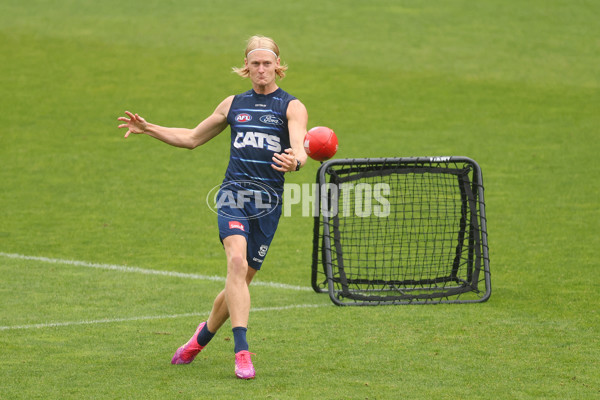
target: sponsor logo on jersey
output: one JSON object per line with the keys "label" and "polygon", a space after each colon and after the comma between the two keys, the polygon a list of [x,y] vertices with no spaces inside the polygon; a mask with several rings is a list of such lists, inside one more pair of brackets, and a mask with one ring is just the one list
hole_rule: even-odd
{"label": "sponsor logo on jersey", "polygon": [[233,144],[235,148],[243,148],[247,146],[255,148],[263,148],[275,152],[280,152],[281,150],[280,138],[277,136],[264,133],[260,132],[237,132],[237,135],[235,139]]}
{"label": "sponsor logo on jersey", "polygon": [[235,118],[236,122],[242,122],[240,123],[248,122],[252,120],[252,116],[246,113],[241,113],[243,114],[237,114]]}
{"label": "sponsor logo on jersey", "polygon": [[264,108],[267,107],[266,104],[262,104],[259,103],[255,104],[255,107],[260,107]]}
{"label": "sponsor logo on jersey", "polygon": [[244,225],[237,221],[229,221],[229,229],[239,229],[243,231],[244,231]]}
{"label": "sponsor logo on jersey", "polygon": [[264,123],[267,124],[279,125],[283,125],[283,121],[279,118],[273,115],[269,114],[261,116],[259,120]]}

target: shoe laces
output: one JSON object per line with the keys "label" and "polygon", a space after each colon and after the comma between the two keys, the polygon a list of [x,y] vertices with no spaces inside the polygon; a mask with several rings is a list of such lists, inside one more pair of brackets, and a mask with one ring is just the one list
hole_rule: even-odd
{"label": "shoe laces", "polygon": [[240,351],[240,352],[236,354],[236,361],[239,367],[239,368],[246,369],[251,367],[252,365],[251,359],[251,355],[256,355],[255,353],[251,353],[248,351]]}

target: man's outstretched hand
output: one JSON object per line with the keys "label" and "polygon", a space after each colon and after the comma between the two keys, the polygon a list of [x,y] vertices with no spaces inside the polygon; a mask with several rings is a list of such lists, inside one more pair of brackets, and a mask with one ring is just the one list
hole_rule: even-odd
{"label": "man's outstretched hand", "polygon": [[124,136],[126,139],[131,133],[138,134],[144,133],[147,127],[147,123],[144,118],[140,117],[138,114],[134,114],[126,110],[125,113],[129,118],[125,117],[119,117],[118,120],[126,123],[120,124],[117,128],[126,128],[128,129]]}

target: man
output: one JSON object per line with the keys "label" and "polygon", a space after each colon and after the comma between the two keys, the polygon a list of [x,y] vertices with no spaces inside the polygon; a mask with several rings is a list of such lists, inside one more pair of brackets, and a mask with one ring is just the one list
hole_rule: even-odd
{"label": "man", "polygon": [[127,117],[119,117],[119,128],[127,128],[126,137],[132,134],[146,134],[173,146],[193,149],[212,139],[230,125],[232,140],[229,165],[218,197],[218,218],[220,238],[224,246],[227,262],[227,276],[224,290],[217,295],[207,321],[200,323],[191,339],[177,350],[171,364],[189,364],[207,344],[221,326],[230,318],[234,337],[236,377],[250,380],[256,376],[246,338],[250,306],[250,295],[248,286],[261,266],[276,229],[281,211],[281,196],[283,192],[284,173],[299,170],[308,159],[303,147],[308,117],[306,109],[301,102],[278,87],[275,79],[284,77],[287,66],[281,64],[278,45],[271,39],[263,36],[253,36],[248,40],[243,68],[233,68],[236,73],[251,80],[252,89],[242,94],[228,97],[220,103],[212,114],[193,129],[162,127],[148,122],[137,114],[126,111]]}

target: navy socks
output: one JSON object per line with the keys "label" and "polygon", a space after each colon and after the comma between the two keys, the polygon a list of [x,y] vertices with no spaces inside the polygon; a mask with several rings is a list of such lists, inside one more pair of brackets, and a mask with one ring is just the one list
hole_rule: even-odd
{"label": "navy socks", "polygon": [[[235,347],[233,352],[237,353],[244,350],[248,350],[249,348],[246,337],[247,328],[243,327],[236,327],[232,329],[234,339]],[[197,337],[197,343],[201,346],[206,346],[210,341],[214,337],[215,333],[210,332],[207,327],[207,324],[205,324],[199,333]]]}
{"label": "navy socks", "polygon": [[214,336],[216,334],[210,332],[207,327],[207,323],[206,323],[200,332],[197,337],[197,343],[201,346],[206,346]]}
{"label": "navy socks", "polygon": [[246,337],[247,328],[243,327],[235,327],[231,330],[233,331],[235,346],[234,352],[237,353],[240,351],[246,350],[247,351],[249,347],[247,342]]}

